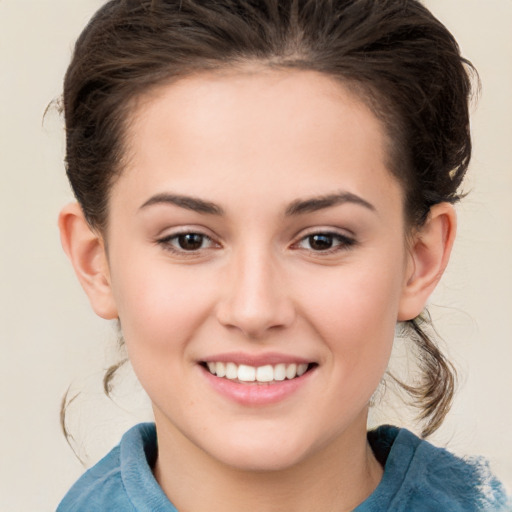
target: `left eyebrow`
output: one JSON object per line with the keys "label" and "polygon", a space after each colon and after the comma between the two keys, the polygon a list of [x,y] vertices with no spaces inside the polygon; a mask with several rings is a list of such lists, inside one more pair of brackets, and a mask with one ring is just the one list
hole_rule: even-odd
{"label": "left eyebrow", "polygon": [[376,209],[372,204],[355,194],[348,192],[341,192],[339,193],[293,201],[287,208],[285,212],[286,216],[291,216],[314,212],[324,209],[343,204],[350,203],[362,206],[376,213]]}

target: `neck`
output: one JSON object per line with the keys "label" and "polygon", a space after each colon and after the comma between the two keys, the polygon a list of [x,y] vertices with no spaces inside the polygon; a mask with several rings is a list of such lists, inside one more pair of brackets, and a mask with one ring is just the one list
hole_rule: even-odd
{"label": "neck", "polygon": [[366,424],[358,437],[346,433],[311,456],[285,469],[268,471],[253,471],[231,467],[211,458],[201,450],[194,446],[178,432],[167,428],[160,428],[157,422],[159,453],[154,471],[156,479],[168,497],[180,512],[204,512],[214,510],[228,512],[243,510],[247,512],[281,512],[288,509],[297,512],[340,512],[352,510],[366,499],[378,485],[383,472],[366,440]]}

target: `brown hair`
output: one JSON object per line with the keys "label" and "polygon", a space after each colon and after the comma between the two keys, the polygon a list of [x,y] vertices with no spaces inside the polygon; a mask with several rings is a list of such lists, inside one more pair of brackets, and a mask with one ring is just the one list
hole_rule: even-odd
{"label": "brown hair", "polygon": [[[458,190],[470,160],[471,150],[468,104],[471,92],[471,64],[462,58],[456,41],[446,28],[417,0],[110,0],[97,12],[79,38],[64,82],[64,105],[67,140],[67,174],[74,192],[92,229],[104,230],[107,224],[109,190],[123,169],[124,139],[134,101],[151,88],[193,73],[224,68],[247,62],[257,62],[272,68],[292,68],[317,71],[339,80],[356,92],[383,122],[389,139],[389,167],[405,190],[405,210],[410,226],[419,226],[424,222],[432,205],[446,201],[454,204],[460,197]],[[441,353],[420,318],[407,323],[410,335],[418,348],[422,379],[417,385],[400,384],[409,392],[425,423],[423,434],[428,435],[440,425],[450,406],[454,391],[455,374],[451,365]],[[104,387],[108,391],[113,372],[109,370]]]}

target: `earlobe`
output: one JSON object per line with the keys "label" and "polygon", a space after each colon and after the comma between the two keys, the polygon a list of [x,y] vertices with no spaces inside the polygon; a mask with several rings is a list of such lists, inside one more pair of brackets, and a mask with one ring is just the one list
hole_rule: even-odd
{"label": "earlobe", "polygon": [[431,208],[427,221],[415,234],[410,247],[410,259],[399,308],[397,321],[404,321],[413,319],[421,313],[440,279],[448,263],[456,232],[456,215],[453,206],[448,203],[440,203]]}
{"label": "earlobe", "polygon": [[63,208],[59,216],[59,227],[62,246],[70,260],[77,276],[84,290],[88,296],[93,310],[101,317],[107,319],[114,319],[118,316],[112,292],[108,262],[103,240],[101,235],[92,230],[86,220],[80,207],[77,203],[72,203]]}

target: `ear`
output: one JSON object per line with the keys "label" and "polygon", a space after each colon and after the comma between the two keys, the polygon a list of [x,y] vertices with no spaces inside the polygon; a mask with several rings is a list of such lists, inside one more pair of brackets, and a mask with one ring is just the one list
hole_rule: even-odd
{"label": "ear", "polygon": [[398,321],[404,321],[414,319],[423,311],[429,297],[434,290],[442,275],[448,263],[456,232],[456,215],[453,206],[448,203],[440,203],[432,207],[425,223],[415,234],[411,243],[407,273],[399,308]]}
{"label": "ear", "polygon": [[92,230],[86,220],[80,207],[76,202],[64,207],[59,216],[59,227],[62,245],[65,252],[70,259],[79,280],[88,297],[94,311],[101,317],[107,319],[114,319],[118,317],[117,311],[111,289],[108,261],[103,239],[100,234]]}

